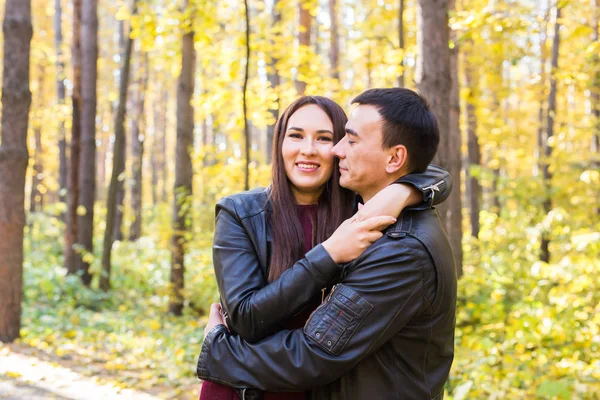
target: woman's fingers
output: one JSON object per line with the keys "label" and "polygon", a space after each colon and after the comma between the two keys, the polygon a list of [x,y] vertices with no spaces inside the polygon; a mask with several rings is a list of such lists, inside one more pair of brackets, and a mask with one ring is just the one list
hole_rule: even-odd
{"label": "woman's fingers", "polygon": [[381,231],[377,230],[369,232],[366,234],[366,238],[369,243],[372,243],[379,239],[383,236],[383,233]]}
{"label": "woman's fingers", "polygon": [[362,226],[360,227],[368,231],[376,230],[380,231],[391,225],[396,222],[396,218],[388,216],[375,216],[367,219],[361,222]]}

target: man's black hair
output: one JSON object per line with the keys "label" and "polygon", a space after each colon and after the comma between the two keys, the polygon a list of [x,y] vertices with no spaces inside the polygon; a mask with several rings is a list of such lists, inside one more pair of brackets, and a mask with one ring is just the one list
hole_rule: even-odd
{"label": "man's black hair", "polygon": [[382,140],[382,145],[384,149],[400,144],[406,146],[408,153],[408,173],[425,171],[428,165],[432,160],[436,153],[439,142],[439,131],[436,117],[425,98],[414,91],[404,88],[378,88],[367,90],[355,98],[352,103],[375,106],[382,117],[384,122]]}

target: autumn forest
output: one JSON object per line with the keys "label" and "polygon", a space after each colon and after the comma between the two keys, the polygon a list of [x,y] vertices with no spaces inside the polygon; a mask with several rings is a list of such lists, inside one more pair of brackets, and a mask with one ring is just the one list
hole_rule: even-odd
{"label": "autumn forest", "polygon": [[[441,144],[434,162],[448,170],[455,180],[451,197],[438,208],[452,246],[459,276],[455,359],[445,393],[449,399],[599,399],[600,387],[600,0],[154,0],[0,0],[2,58],[2,91],[0,151],[0,356],[24,351],[124,388],[133,388],[164,398],[197,398],[199,384],[194,372],[210,303],[219,299],[211,261],[215,203],[223,196],[270,184],[274,123],[288,104],[303,94],[328,96],[350,111],[352,98],[369,88],[401,86],[416,90],[428,98],[439,121]],[[0,380],[16,376],[0,369]]]}

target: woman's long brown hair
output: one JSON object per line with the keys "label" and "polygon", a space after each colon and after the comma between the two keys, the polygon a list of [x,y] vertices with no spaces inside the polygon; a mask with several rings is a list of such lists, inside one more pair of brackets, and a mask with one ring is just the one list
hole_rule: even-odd
{"label": "woman's long brown hair", "polygon": [[[334,143],[338,142],[345,134],[346,115],[341,107],[333,101],[327,98],[319,96],[304,96],[291,103],[276,122],[273,145],[272,183],[270,197],[273,209],[270,223],[272,228],[273,246],[268,278],[269,282],[276,280],[283,272],[292,266],[295,262],[304,257],[304,236],[301,224],[297,212],[297,204],[291,189],[291,184],[286,174],[282,153],[282,144],[286,133],[288,121],[292,114],[302,107],[311,104],[319,106],[328,116],[332,122],[334,130]],[[313,221],[313,231],[311,247],[326,240],[344,220],[353,215],[354,193],[340,186],[339,160],[335,157],[333,165],[333,173],[327,182],[318,202],[316,221]]]}

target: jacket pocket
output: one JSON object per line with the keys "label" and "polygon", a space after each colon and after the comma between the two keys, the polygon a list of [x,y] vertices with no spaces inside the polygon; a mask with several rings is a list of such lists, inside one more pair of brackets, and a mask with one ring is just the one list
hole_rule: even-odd
{"label": "jacket pocket", "polygon": [[358,327],[373,307],[370,303],[349,287],[342,284],[339,284],[334,287],[326,300],[311,316],[307,322],[304,329],[307,336],[324,350],[334,355],[339,355],[343,350],[351,338]]}

